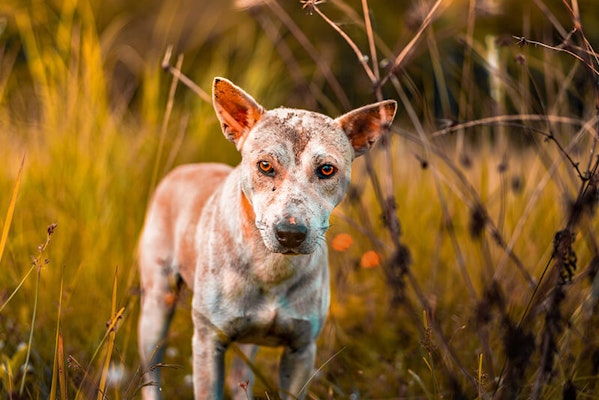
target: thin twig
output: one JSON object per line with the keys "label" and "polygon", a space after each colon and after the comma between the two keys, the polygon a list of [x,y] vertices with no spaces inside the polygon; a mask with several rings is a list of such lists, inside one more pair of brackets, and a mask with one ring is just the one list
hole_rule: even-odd
{"label": "thin twig", "polygon": [[[345,14],[346,18],[353,24],[361,28],[366,32],[366,29],[364,25],[363,20],[354,9],[347,4],[344,0],[330,0],[330,4],[332,4],[338,8],[341,12]],[[395,56],[393,52],[387,45],[383,39],[377,35],[375,31],[373,31],[376,47],[385,57],[391,59]]]}
{"label": "thin twig", "polygon": [[335,358],[345,350],[345,347],[343,347],[331,356],[317,369],[314,372],[302,387],[297,393],[296,395],[300,396],[303,392],[308,386],[311,382],[318,374],[321,370],[325,367]]}
{"label": "thin twig", "polygon": [[173,67],[170,63],[173,48],[170,45],[166,50],[161,66],[164,70],[170,73],[178,80],[190,89],[195,93],[203,100],[211,104],[212,102],[211,96],[206,92],[192,80],[185,75],[181,72],[180,67]]}
{"label": "thin twig", "polygon": [[[157,183],[159,167],[161,160],[169,124],[170,118],[174,104],[174,97],[178,83],[182,75],[180,72],[183,60],[183,56],[179,55],[177,62],[177,66],[173,68],[169,65],[170,59],[170,55],[172,51],[172,47],[169,47],[166,52],[163,62],[163,68],[169,70],[173,76],[173,79],[171,83],[164,117],[162,122],[156,158],[154,164],[151,183],[150,187],[151,189],[148,196],[148,203],[149,203],[153,189]],[[196,85],[190,79],[189,81]]]}
{"label": "thin twig", "polygon": [[368,0],[362,0],[362,5],[364,16],[365,25],[369,46],[370,50],[370,54],[372,62],[372,71],[373,71],[375,80],[374,83],[377,83],[377,88],[376,88],[378,100],[381,101],[382,99],[380,90],[380,86],[378,84],[380,77],[377,52],[374,39],[374,35],[372,27],[368,4]]}
{"label": "thin twig", "polygon": [[346,110],[351,109],[351,104],[343,88],[332,71],[329,64],[324,59],[308,38],[288,14],[277,1],[270,1],[266,3],[269,7],[282,22],[305,50],[315,63],[318,69],[331,87],[342,107]]}
{"label": "thin twig", "polygon": [[314,9],[319,16],[326,22],[345,40],[355,53],[357,58],[370,80],[373,85],[379,82],[374,73],[367,63],[367,58],[361,51],[352,39],[335,23],[330,19],[316,6],[314,6]]}
{"label": "thin twig", "polygon": [[555,16],[550,10],[542,1],[538,0],[532,0],[535,4],[541,11],[547,19],[551,22],[553,26],[558,32],[561,36],[565,38],[568,34],[566,30]]}
{"label": "thin twig", "polygon": [[[389,79],[398,69],[409,53],[413,48],[424,32],[428,26],[432,23],[433,17],[443,0],[437,0],[425,18],[420,27],[416,33],[410,41],[399,54],[396,58],[391,68],[385,77],[381,80],[380,85],[383,86]],[[448,0],[448,3],[452,1]]]}
{"label": "thin twig", "polygon": [[322,91],[313,84],[310,84],[305,77],[299,63],[292,50],[283,39],[279,29],[273,22],[269,15],[263,12],[251,9],[250,13],[261,27],[264,32],[271,41],[285,64],[289,73],[297,88],[301,91],[311,95],[302,96],[302,100],[306,102],[305,107],[311,109],[315,109],[317,105],[315,97],[324,98]]}
{"label": "thin twig", "polygon": [[584,58],[573,52],[565,48],[557,46],[553,46],[537,41],[527,39],[524,37],[516,36],[512,36],[517,42],[518,45],[522,46],[527,45],[531,45],[544,48],[558,52],[563,52],[570,55],[580,61],[584,63],[587,67],[594,74],[599,76],[599,71],[592,65],[587,64]]}
{"label": "thin twig", "polygon": [[521,124],[513,123],[516,121],[540,121],[556,123],[561,123],[573,125],[582,125],[581,132],[587,131],[592,134],[595,141],[599,140],[599,135],[597,129],[593,129],[593,125],[599,121],[599,115],[584,123],[579,119],[555,115],[529,114],[519,114],[517,115],[507,115],[490,117],[459,124],[434,132],[431,136],[439,136],[462,129],[488,125],[490,126],[499,125],[516,126],[530,130],[543,136],[548,140],[553,141],[557,146],[561,153],[568,161],[576,171],[580,178],[584,180],[588,179],[580,169],[579,164],[571,156],[552,133],[548,132]]}

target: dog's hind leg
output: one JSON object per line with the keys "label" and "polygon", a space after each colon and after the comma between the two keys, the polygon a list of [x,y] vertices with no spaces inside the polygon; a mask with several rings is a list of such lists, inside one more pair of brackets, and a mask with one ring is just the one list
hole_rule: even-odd
{"label": "dog's hind leg", "polygon": [[181,281],[179,277],[173,273],[168,260],[159,258],[159,248],[146,248],[146,252],[140,254],[141,285],[142,289],[140,317],[138,331],[138,342],[146,386],[142,390],[142,396],[144,400],[153,400],[161,398],[160,379],[160,368],[158,364],[163,361],[167,333],[175,308],[179,288]]}

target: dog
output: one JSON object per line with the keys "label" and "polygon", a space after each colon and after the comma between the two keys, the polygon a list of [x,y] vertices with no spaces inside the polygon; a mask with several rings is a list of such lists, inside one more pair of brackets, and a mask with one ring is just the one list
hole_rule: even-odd
{"label": "dog", "polygon": [[[304,398],[313,371],[317,339],[326,318],[330,301],[326,236],[331,212],[343,198],[349,186],[352,161],[369,150],[390,127],[397,108],[396,101],[387,100],[359,108],[334,119],[316,112],[282,107],[267,111],[242,89],[223,78],[215,78],[213,84],[213,105],[224,134],[236,147],[243,157],[236,168],[216,163],[203,163],[180,166],[170,173],[158,186],[149,205],[139,243],[140,282],[142,291],[139,327],[139,345],[142,364],[147,372],[142,394],[144,399],[160,399],[159,364],[163,357],[167,332],[174,310],[178,292],[183,283],[193,289],[192,316],[194,329],[192,342],[194,399],[221,399],[224,395],[224,353],[233,342],[239,343],[250,359],[257,345],[284,347],[280,360],[278,390],[281,398]],[[241,382],[251,381],[251,371],[245,365],[245,371],[235,367],[232,395],[247,398],[248,394],[239,387]]]}

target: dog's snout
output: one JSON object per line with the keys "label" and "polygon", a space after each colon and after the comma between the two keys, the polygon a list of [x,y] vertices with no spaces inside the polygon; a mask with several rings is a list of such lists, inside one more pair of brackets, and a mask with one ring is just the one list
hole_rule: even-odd
{"label": "dog's snout", "polygon": [[297,224],[294,219],[290,219],[276,224],[275,229],[275,235],[280,244],[288,248],[295,248],[302,244],[305,240],[307,236],[307,227],[302,224]]}

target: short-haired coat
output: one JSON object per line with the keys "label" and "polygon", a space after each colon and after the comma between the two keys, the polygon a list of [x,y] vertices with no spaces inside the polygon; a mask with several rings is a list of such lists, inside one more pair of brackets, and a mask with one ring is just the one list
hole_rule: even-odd
{"label": "short-haired coat", "polygon": [[[149,206],[139,245],[142,302],[139,326],[139,344],[142,361],[147,371],[147,384],[143,389],[143,399],[160,398],[159,368],[153,368],[163,357],[166,334],[175,306],[174,296],[181,281],[193,289],[192,316],[194,325],[193,342],[193,379],[195,399],[221,399],[224,394],[224,352],[231,343],[284,347],[279,366],[279,394],[284,398],[303,398],[313,370],[317,339],[325,320],[330,302],[327,249],[324,236],[329,226],[329,217],[333,209],[343,198],[349,186],[352,160],[366,152],[391,125],[396,109],[396,101],[383,101],[354,110],[335,119],[315,112],[286,108],[266,110],[244,91],[225,79],[215,78],[213,88],[213,104],[225,135],[241,153],[242,161],[235,169],[222,164],[202,163],[178,167],[159,184]],[[235,372],[232,393],[245,397],[238,384],[250,376]],[[253,346],[242,346],[250,353]]]}

